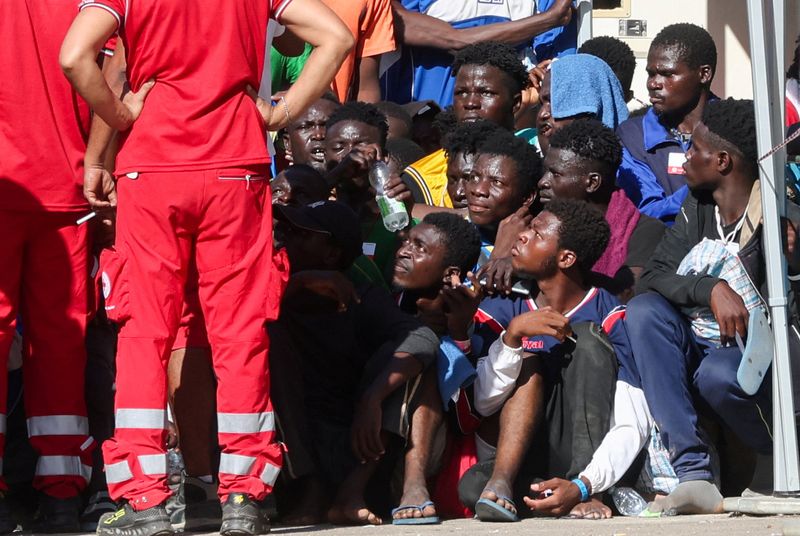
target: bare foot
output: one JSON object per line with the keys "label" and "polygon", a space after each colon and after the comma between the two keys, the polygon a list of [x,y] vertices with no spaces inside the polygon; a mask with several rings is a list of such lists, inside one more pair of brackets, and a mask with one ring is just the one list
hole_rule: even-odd
{"label": "bare foot", "polygon": [[[400,506],[419,506],[430,500],[430,496],[426,487],[422,486],[418,486],[409,489],[405,489],[402,497],[400,501]],[[405,519],[410,518],[433,517],[437,515],[435,506],[429,505],[422,509],[416,508],[405,508],[396,512],[393,516],[393,519]]]}
{"label": "bare foot", "polygon": [[515,505],[507,499],[512,499],[513,495],[511,487],[507,481],[500,479],[488,481],[480,498],[490,500],[513,513],[517,515],[517,510]]}
{"label": "bare foot", "polygon": [[612,510],[599,500],[593,497],[588,501],[577,505],[570,511],[569,518],[580,519],[589,519],[593,520],[600,519],[608,519],[612,517]]}
{"label": "bare foot", "polygon": [[382,520],[368,509],[363,499],[354,499],[345,504],[335,504],[329,509],[327,514],[328,522],[335,525],[382,525]]}

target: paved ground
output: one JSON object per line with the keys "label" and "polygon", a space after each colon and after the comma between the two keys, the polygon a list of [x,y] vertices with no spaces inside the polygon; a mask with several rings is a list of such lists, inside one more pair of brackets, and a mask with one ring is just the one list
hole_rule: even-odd
{"label": "paved ground", "polygon": [[388,526],[372,527],[352,527],[336,528],[329,526],[301,527],[274,527],[271,534],[285,536],[308,534],[315,536],[412,536],[449,535],[470,536],[474,535],[575,536],[708,536],[713,535],[736,536],[784,536],[800,535],[800,517],[760,517],[716,515],[712,516],[692,516],[658,519],[617,518],[601,521],[563,520],[546,519],[528,520],[512,524],[491,524],[468,520],[447,521],[438,526],[412,527]]}

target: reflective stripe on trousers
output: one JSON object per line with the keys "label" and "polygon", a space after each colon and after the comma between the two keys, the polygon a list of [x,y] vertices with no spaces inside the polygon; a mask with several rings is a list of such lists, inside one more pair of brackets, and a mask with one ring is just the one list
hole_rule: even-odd
{"label": "reflective stripe on trousers", "polygon": [[38,460],[35,472],[36,476],[79,476],[88,481],[91,477],[92,470],[91,466],[83,464],[78,456],[40,456]]}
{"label": "reflective stripe on trousers", "polygon": [[115,415],[115,429],[166,429],[166,410],[157,409],[117,409]]}
{"label": "reflective stripe on trousers", "polygon": [[[251,469],[256,460],[255,457],[232,454],[222,453],[220,457],[219,473],[224,473],[242,476],[249,476],[251,473]],[[280,472],[280,468],[267,462],[264,468],[259,476],[262,481],[268,485],[273,486]]]}
{"label": "reflective stripe on trousers", "polygon": [[273,432],[275,429],[275,421],[273,412],[265,412],[263,413],[217,413],[218,427],[218,433],[243,434],[249,434],[267,432]]}
{"label": "reflective stripe on trousers", "polygon": [[[139,455],[137,458],[142,474],[147,475],[163,475],[167,473],[167,466],[166,453],[159,453],[148,455]],[[115,484],[127,481],[133,479],[133,474],[129,465],[128,461],[125,460],[112,464],[105,465],[106,480],[109,484]]]}
{"label": "reflective stripe on trousers", "polygon": [[53,435],[88,435],[89,430],[87,417],[75,415],[51,415],[49,416],[41,416],[31,417],[27,419],[27,425],[29,437]]}

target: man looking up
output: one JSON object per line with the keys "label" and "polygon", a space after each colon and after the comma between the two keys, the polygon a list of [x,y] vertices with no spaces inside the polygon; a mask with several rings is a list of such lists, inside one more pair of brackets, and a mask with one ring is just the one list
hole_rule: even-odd
{"label": "man looking up", "polygon": [[[585,203],[572,200],[557,200],[548,204],[519,236],[512,250],[513,267],[516,274],[531,281],[529,299],[499,297],[484,299],[476,316],[479,325],[476,331],[487,341],[494,341],[478,364],[475,386],[475,408],[486,417],[501,411],[499,434],[494,461],[481,461],[462,478],[458,491],[465,504],[474,504],[479,519],[489,521],[514,521],[518,518],[516,504],[527,492],[527,487],[534,478],[577,478],[608,431],[617,372],[615,350],[628,344],[624,334],[607,323],[608,333],[603,332],[604,321],[619,303],[608,291],[592,287],[587,276],[605,248],[610,232],[602,214]],[[533,378],[536,388],[526,404],[519,404],[520,390],[518,376],[525,365],[535,367]],[[586,482],[572,480],[582,491],[583,502],[591,500]],[[576,514],[583,515],[603,505],[593,501]]]}
{"label": "man looking up", "polygon": [[[476,262],[480,251],[480,238],[474,225],[456,214],[444,213],[431,213],[411,229],[395,257],[393,286],[402,292],[399,301],[402,309],[416,316],[435,332],[440,339],[439,365],[430,368],[422,382],[422,402],[412,417],[410,444],[406,456],[403,492],[399,507],[393,511],[393,524],[421,524],[436,521],[436,506],[431,502],[426,480],[431,476],[431,470],[438,465],[434,443],[443,422],[443,401],[448,401],[463,385],[465,380],[474,376],[474,363],[462,363],[467,369],[464,376],[453,374],[449,383],[440,356],[451,355],[447,348],[458,348],[469,355],[470,340],[467,329],[480,299],[478,287],[468,290],[460,285]],[[453,388],[449,391],[442,391],[449,386]],[[457,368],[453,362],[452,371]]]}
{"label": "man looking up", "polygon": [[596,277],[596,283],[616,295],[623,302],[627,302],[633,295],[634,285],[661,238],[665,227],[660,221],[640,213],[624,193],[615,186],[616,173],[621,159],[622,149],[615,132],[598,121],[585,119],[573,122],[555,132],[550,139],[550,146],[543,163],[544,173],[538,184],[540,202],[545,206],[554,199],[574,199],[586,201],[604,214],[611,230],[611,236],[606,250],[592,269]]}
{"label": "man looking up", "polygon": [[[97,533],[117,536],[172,533],[164,504],[170,493],[166,483],[166,430],[167,362],[179,323],[188,268],[193,259],[198,272],[199,289],[217,380],[217,415],[220,447],[219,494],[223,507],[221,534],[260,534],[266,523],[258,504],[273,487],[281,468],[281,447],[273,442],[274,420],[270,404],[265,322],[276,317],[280,287],[272,261],[272,222],[268,190],[268,164],[265,131],[281,128],[322,94],[354,41],[337,16],[316,0],[251,1],[220,4],[206,0],[166,0],[155,3],[133,3],[117,0],[87,0],[82,6],[62,45],[60,63],[68,79],[107,126],[125,133],[116,162],[122,203],[118,206],[116,247],[123,260],[126,283],[132,299],[120,332],[117,360],[115,436],[103,445],[110,496],[123,503],[119,511],[101,518]],[[294,34],[316,46],[296,84],[273,106],[256,97],[265,53],[267,22],[272,17]],[[133,90],[147,93],[150,107],[144,111],[141,98],[134,107],[118,99],[107,85],[95,61],[99,48],[116,32],[126,45],[128,79]],[[85,183],[85,189],[95,209],[108,209],[117,201],[112,180]],[[190,45],[199,42],[217,43],[210,49]]]}
{"label": "man looking up", "polygon": [[620,125],[617,131],[624,148],[623,157],[618,176],[618,184],[644,214],[660,219],[669,225],[673,222],[687,193],[686,181],[682,165],[687,151],[691,145],[691,136],[695,126],[700,122],[705,105],[713,97],[710,88],[716,69],[717,55],[714,41],[705,29],[688,22],[666,26],[653,40],[647,58],[647,86],[652,106],[644,115],[631,118]]}
{"label": "man looking up", "polygon": [[[650,506],[653,512],[708,513],[721,511],[722,497],[714,484],[710,448],[697,422],[700,408],[710,408],[709,416],[726,424],[744,444],[760,453],[772,452],[770,372],[764,372],[765,380],[753,397],[745,394],[736,378],[743,353],[733,341],[737,334],[749,344],[747,330],[749,316],[754,307],[763,306],[757,292],[769,300],[765,279],[765,255],[762,237],[761,186],[758,177],[754,110],[752,100],[730,100],[709,102],[692,132],[692,145],[683,166],[689,191],[673,227],[667,231],[643,273],[638,287],[651,292],[637,296],[629,304],[626,322],[643,390],[681,484],[665,499]],[[795,204],[787,203],[788,220],[783,220],[788,239],[785,247],[791,275],[800,272],[796,245],[798,210]],[[713,276],[708,267],[717,261],[735,265],[727,280]],[[711,320],[700,324],[702,317]],[[736,284],[745,279],[747,285]]]}

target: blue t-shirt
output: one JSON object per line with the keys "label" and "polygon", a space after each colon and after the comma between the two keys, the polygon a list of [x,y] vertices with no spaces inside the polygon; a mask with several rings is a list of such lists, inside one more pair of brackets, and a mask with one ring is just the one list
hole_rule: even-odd
{"label": "blue t-shirt", "polygon": [[[445,50],[423,47],[402,46],[400,58],[385,72],[381,79],[383,99],[401,103],[415,101],[434,100],[443,108],[452,104],[454,81],[451,65],[454,57]],[[461,0],[402,0],[403,7],[409,11],[426,14],[444,21],[459,29],[481,26],[488,24],[522,19],[547,10],[555,0]],[[533,40],[518,47],[522,61],[530,69],[542,60],[576,52],[577,30],[575,17],[568,26],[556,28],[537,36]]]}
{"label": "blue t-shirt", "polygon": [[[640,386],[638,370],[635,366],[627,333],[623,320],[625,316],[625,309],[614,295],[603,289],[592,287],[578,305],[565,314],[571,323],[592,322],[602,327],[613,347],[619,364],[618,379],[636,387]],[[475,333],[481,336],[484,343],[481,355],[487,355],[489,347],[507,327],[514,317],[538,309],[534,299],[515,297],[490,297],[483,300],[480,305],[475,317]],[[544,356],[563,353],[563,344],[551,336],[537,336],[523,339],[524,352],[540,354]]]}

